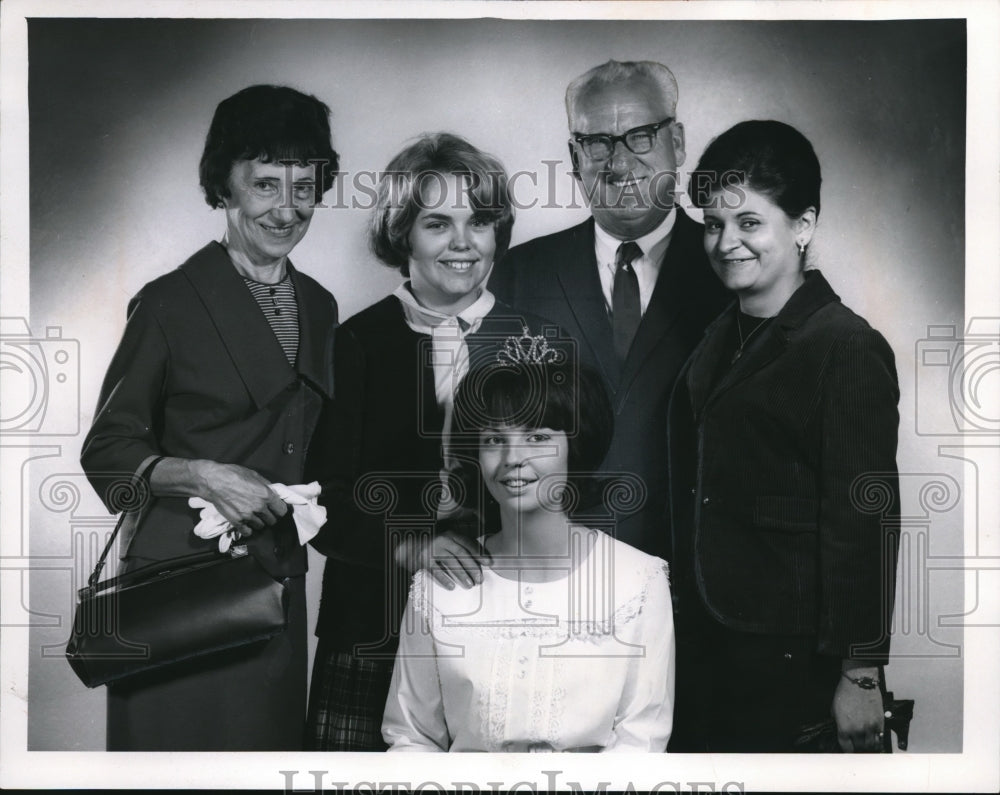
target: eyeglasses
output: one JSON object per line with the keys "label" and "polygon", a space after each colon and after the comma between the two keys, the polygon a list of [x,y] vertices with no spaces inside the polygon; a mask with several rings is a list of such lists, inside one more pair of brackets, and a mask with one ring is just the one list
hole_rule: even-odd
{"label": "eyeglasses", "polygon": [[601,133],[591,134],[573,133],[573,138],[580,147],[587,158],[591,160],[606,160],[612,156],[617,142],[621,141],[633,154],[644,154],[651,151],[655,143],[657,133],[661,128],[673,123],[674,117],[669,117],[660,122],[632,128],[621,135],[614,135]]}

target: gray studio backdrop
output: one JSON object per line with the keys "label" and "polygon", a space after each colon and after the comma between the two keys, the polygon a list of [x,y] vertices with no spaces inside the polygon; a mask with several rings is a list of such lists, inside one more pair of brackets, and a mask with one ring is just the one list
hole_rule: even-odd
{"label": "gray studio backdrop", "polygon": [[[30,527],[3,529],[25,534],[32,557],[48,557],[51,570],[33,572],[24,612],[30,624],[29,750],[101,750],[104,744],[104,693],[80,686],[61,656],[78,586],[111,524],[76,463],[82,438],[93,416],[100,381],[123,328],[127,300],[147,281],[176,266],[224,228],[222,213],[208,209],[198,188],[197,163],[211,116],[218,101],[253,82],[287,83],[328,102],[345,175],[342,195],[328,194],[329,209],[317,211],[308,235],[292,255],[295,263],[335,293],[345,318],[390,292],[399,277],[373,260],[364,243],[372,177],[409,138],[423,131],[453,130],[495,154],[518,176],[514,243],[570,225],[587,215],[568,175],[563,89],[571,78],[607,58],[660,60],[672,68],[680,84],[679,119],[685,123],[689,169],[712,137],[741,119],[774,117],[797,126],[813,141],[824,169],[823,205],[812,257],[847,303],[884,333],[896,353],[902,393],[899,459],[905,516],[890,684],[899,695],[918,699],[911,751],[959,751],[962,743],[962,576],[933,566],[933,559],[963,554],[962,461],[937,454],[940,439],[956,433],[946,368],[923,365],[923,349],[961,347],[964,296],[965,22],[941,20],[870,22],[618,22],[258,20],[33,20],[29,22],[31,319],[42,357],[62,335],[70,378],[51,385],[44,428],[53,445],[24,466],[21,498],[31,513]],[[323,559],[313,555],[309,579],[314,616]]]}

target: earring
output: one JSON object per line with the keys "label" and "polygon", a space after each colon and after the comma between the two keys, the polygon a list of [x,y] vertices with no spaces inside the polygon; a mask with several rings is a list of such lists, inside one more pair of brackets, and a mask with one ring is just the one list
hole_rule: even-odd
{"label": "earring", "polygon": [[806,249],[806,244],[797,241],[798,254],[801,259],[803,257]]}

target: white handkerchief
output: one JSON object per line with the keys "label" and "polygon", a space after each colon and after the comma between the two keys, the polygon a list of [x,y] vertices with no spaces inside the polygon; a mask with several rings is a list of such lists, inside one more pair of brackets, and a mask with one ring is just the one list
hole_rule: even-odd
{"label": "white handkerchief", "polygon": [[[316,535],[326,520],[327,510],[318,504],[317,499],[321,490],[318,482],[288,486],[278,483],[269,485],[281,499],[290,505],[300,544],[304,545]],[[233,526],[219,512],[211,502],[199,497],[191,497],[188,501],[190,507],[200,510],[200,520],[193,530],[197,536],[206,539],[219,537],[219,552],[228,552],[233,540]]]}

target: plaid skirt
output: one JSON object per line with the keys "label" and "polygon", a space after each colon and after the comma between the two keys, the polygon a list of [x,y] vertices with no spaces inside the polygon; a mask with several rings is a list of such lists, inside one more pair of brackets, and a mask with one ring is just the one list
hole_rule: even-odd
{"label": "plaid skirt", "polygon": [[321,640],[315,656],[307,717],[306,744],[307,750],[320,751],[385,751],[387,746],[382,737],[381,725],[393,669],[393,661],[357,657],[349,652],[331,650]]}

